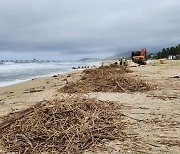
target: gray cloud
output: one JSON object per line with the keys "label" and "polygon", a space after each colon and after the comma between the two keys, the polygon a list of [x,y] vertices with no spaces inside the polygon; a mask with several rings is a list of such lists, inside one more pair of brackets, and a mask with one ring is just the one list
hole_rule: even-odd
{"label": "gray cloud", "polygon": [[104,57],[119,52],[123,52],[131,50],[138,50],[143,47],[147,47],[149,51],[157,51],[164,47],[178,44],[180,40],[180,17],[179,0],[116,0],[53,0],[31,0],[27,1],[23,0],[0,0],[0,53],[4,53],[1,55],[14,55],[18,53],[29,56],[30,53],[40,55],[42,56],[52,52],[52,58],[58,55],[77,55],[79,58],[81,54],[91,56],[96,55],[100,57]]}

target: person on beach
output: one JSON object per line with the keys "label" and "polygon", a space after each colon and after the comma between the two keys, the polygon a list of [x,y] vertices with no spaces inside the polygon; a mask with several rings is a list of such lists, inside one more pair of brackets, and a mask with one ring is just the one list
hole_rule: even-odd
{"label": "person on beach", "polygon": [[104,66],[104,62],[102,62],[101,66]]}
{"label": "person on beach", "polygon": [[122,61],[122,65],[126,64],[125,63],[125,58],[123,58]]}
{"label": "person on beach", "polygon": [[126,69],[128,66],[128,62],[126,58],[125,57],[124,65]]}
{"label": "person on beach", "polygon": [[122,58],[119,59],[120,65],[122,65]]}
{"label": "person on beach", "polygon": [[126,58],[123,58],[123,65],[125,66],[127,61]]}

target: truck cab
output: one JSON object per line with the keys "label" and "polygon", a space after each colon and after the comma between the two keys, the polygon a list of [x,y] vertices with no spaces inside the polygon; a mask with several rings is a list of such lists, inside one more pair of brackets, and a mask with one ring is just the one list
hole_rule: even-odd
{"label": "truck cab", "polygon": [[139,51],[133,51],[132,54],[132,61],[141,65],[145,65],[146,64],[147,56],[147,52],[146,48],[144,48]]}

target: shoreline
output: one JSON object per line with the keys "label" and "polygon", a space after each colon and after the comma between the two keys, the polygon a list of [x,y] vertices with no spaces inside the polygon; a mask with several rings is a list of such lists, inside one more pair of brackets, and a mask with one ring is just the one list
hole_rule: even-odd
{"label": "shoreline", "polygon": [[[54,75],[62,75],[72,71],[74,70],[67,70],[67,71],[59,73],[60,72],[55,73],[55,72],[51,74],[47,75],[34,76],[34,77],[27,79],[22,79],[24,80],[17,79],[13,81],[10,81],[8,82],[13,84],[8,84],[4,86],[0,86],[0,88],[4,88],[5,87],[14,85],[28,81],[40,78],[44,78],[53,76]],[[15,81],[19,80],[18,81],[18,82]]]}
{"label": "shoreline", "polygon": [[[0,88],[1,88],[17,84],[23,82],[24,82],[38,78],[47,77],[49,77],[55,75],[59,75],[67,73],[73,71],[73,68],[77,68],[78,67],[74,67],[74,65],[71,66],[66,68],[66,70],[62,70],[60,69],[62,68],[58,68],[61,70],[58,70],[54,72],[50,72],[46,74],[43,75],[39,74],[35,74],[37,75],[27,77],[23,79],[16,78],[15,80],[5,81],[4,80],[1,84],[0,82]],[[101,62],[95,62],[96,65],[93,65],[97,67],[100,66]],[[77,69],[79,70],[83,70],[87,68],[82,68],[82,66],[79,66],[81,67]],[[89,67],[89,68],[93,66],[92,65],[90,66]]]}

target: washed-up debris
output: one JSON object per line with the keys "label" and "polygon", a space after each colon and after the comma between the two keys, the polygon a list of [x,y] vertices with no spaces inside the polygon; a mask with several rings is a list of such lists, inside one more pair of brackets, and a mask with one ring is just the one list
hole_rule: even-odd
{"label": "washed-up debris", "polygon": [[109,140],[116,140],[114,139],[124,140],[126,136],[124,132],[124,128],[126,127],[126,123],[122,121],[122,117],[120,111],[121,105],[110,102],[105,102],[92,99],[83,98],[79,97],[74,97],[72,98],[56,99],[52,100],[54,101],[41,103],[35,106],[24,111],[18,112],[8,116],[4,118],[4,121],[0,123],[0,144],[2,145],[6,152],[29,153],[44,153],[42,152],[51,153],[81,153],[86,150],[90,150],[95,148],[99,145],[103,144],[104,139]]}
{"label": "washed-up debris", "polygon": [[0,100],[0,105],[3,105],[5,102],[2,100]]}
{"label": "washed-up debris", "polygon": [[75,83],[71,82],[70,82],[64,87],[59,90],[59,92],[72,93],[81,92],[79,93],[94,92],[132,92],[141,91],[139,92],[147,91],[153,89],[153,87],[151,84],[139,79],[137,79],[126,74],[131,72],[133,72],[127,69],[126,69],[122,66],[117,65],[113,64],[114,65],[100,67],[96,69],[88,69],[84,71],[84,74],[79,81]]}
{"label": "washed-up debris", "polygon": [[26,89],[25,92],[22,93],[29,93],[42,92],[44,88],[43,89],[39,89],[31,88],[30,89]]}
{"label": "washed-up debris", "polygon": [[166,59],[160,59],[160,64],[166,64]]}
{"label": "washed-up debris", "polygon": [[172,146],[176,146],[180,147],[180,142],[177,138],[177,140],[167,139],[160,139],[162,140],[158,141],[160,144],[165,145]]}
{"label": "washed-up debris", "polygon": [[147,95],[147,97],[149,97],[161,99],[165,101],[167,100],[178,99],[179,99],[179,97],[175,95],[174,96],[162,95]]}
{"label": "washed-up debris", "polygon": [[180,78],[180,74],[178,75],[176,75],[170,78]]}

